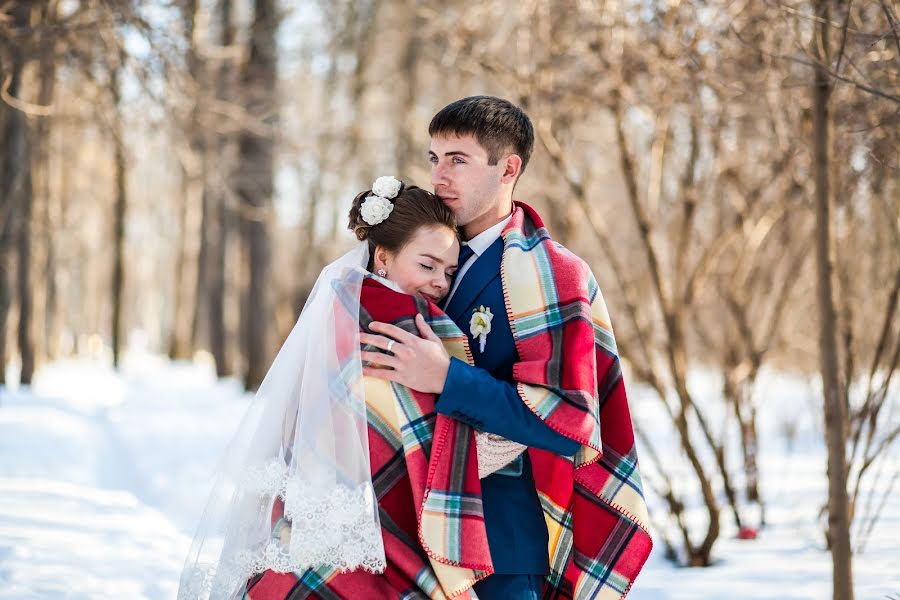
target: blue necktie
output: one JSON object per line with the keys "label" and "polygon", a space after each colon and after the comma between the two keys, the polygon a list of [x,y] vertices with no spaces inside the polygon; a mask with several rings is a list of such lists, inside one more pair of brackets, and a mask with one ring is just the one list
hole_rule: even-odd
{"label": "blue necktie", "polygon": [[474,251],[467,243],[463,242],[461,245],[461,249],[459,254],[458,261],[457,273],[462,270],[463,267],[470,258],[474,255]]}
{"label": "blue necktie", "polygon": [[[474,255],[474,250],[467,244],[464,241],[461,245],[461,249],[458,258],[458,262],[457,269],[453,277],[453,281],[451,283],[451,290],[452,290],[457,278],[459,277],[463,267],[468,260]],[[445,299],[442,305],[442,308],[446,309],[448,304],[447,299]]]}

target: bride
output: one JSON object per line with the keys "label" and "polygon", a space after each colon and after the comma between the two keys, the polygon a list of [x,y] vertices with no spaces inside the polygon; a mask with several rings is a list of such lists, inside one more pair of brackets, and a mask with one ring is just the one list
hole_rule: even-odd
{"label": "bride", "polygon": [[[359,334],[373,321],[389,322],[418,335],[414,318],[420,313],[453,357],[473,362],[467,338],[436,305],[448,294],[457,264],[459,239],[453,214],[436,195],[388,176],[354,198],[348,222],[360,243],[322,271],[298,321],[279,352],[218,467],[216,480],[181,577],[178,600],[325,598],[393,598],[416,591],[411,597],[474,598],[471,585],[493,572],[480,505],[480,479],[521,453],[524,447],[476,433],[468,425],[435,413],[435,396],[363,375]],[[462,497],[477,499],[476,511],[448,511],[446,503]],[[478,464],[477,447],[491,445],[495,467]]]}

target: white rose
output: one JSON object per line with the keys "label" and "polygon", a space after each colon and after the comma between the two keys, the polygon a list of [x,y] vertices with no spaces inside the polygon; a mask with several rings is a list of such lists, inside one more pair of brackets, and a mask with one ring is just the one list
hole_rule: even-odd
{"label": "white rose", "polygon": [[403,184],[399,180],[392,176],[380,176],[373,184],[372,191],[375,195],[390,199],[396,198]]}
{"label": "white rose", "polygon": [[491,330],[491,322],[493,315],[490,308],[486,308],[482,305],[474,312],[470,320],[470,332],[474,339],[478,339],[480,351],[483,353],[485,351],[487,336]]}
{"label": "white rose", "polygon": [[486,336],[491,330],[491,321],[493,316],[489,308],[481,306],[479,310],[475,311],[470,320],[470,331],[473,337],[478,337],[482,335]]}
{"label": "white rose", "polygon": [[370,225],[376,225],[384,221],[390,214],[394,207],[392,203],[384,197],[378,196],[368,196],[361,206],[360,212],[364,221]]}

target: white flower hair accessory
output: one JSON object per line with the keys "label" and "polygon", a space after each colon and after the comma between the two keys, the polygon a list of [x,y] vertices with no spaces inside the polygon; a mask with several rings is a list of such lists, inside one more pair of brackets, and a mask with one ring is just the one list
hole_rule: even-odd
{"label": "white flower hair accessory", "polygon": [[373,183],[372,188],[373,195],[367,196],[360,209],[360,213],[363,220],[368,224],[372,226],[379,224],[385,220],[391,213],[394,207],[393,203],[390,200],[396,197],[402,187],[402,182],[392,176],[381,176]]}
{"label": "white flower hair accessory", "polygon": [[374,226],[384,221],[390,214],[394,208],[392,203],[386,198],[379,196],[369,195],[361,206],[360,213],[364,221],[370,225]]}
{"label": "white flower hair accessory", "polygon": [[479,338],[479,347],[481,354],[485,351],[487,335],[491,330],[491,322],[493,315],[489,307],[480,306],[474,312],[470,320],[470,332],[473,338]]}
{"label": "white flower hair accessory", "polygon": [[397,196],[402,186],[402,182],[392,176],[381,176],[375,180],[372,186],[372,190],[373,194],[387,199],[392,199]]}

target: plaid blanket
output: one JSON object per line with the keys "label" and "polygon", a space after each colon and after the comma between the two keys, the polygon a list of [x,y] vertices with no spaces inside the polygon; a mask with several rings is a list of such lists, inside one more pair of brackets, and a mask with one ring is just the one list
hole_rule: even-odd
{"label": "plaid blanket", "polygon": [[[474,431],[467,425],[435,412],[435,396],[367,376],[363,381],[366,401],[372,478],[377,498],[387,563],[384,575],[363,572],[341,573],[333,569],[310,570],[302,574],[266,572],[251,585],[246,596],[252,600],[349,599],[413,599],[474,598],[471,585],[493,572],[484,524]],[[392,323],[416,334],[415,314],[422,314],[453,356],[474,364],[466,337],[434,304],[389,289],[370,277],[364,281],[360,301],[360,325],[365,331],[372,320]],[[291,525],[282,518],[283,508],[277,504],[273,519],[273,533]]]}
{"label": "plaid blanket", "polygon": [[572,460],[538,449],[528,449],[550,536],[549,548],[551,568],[544,594],[544,599],[619,599],[626,595],[650,553],[652,545],[636,455],[633,430],[613,332],[605,302],[588,264],[551,239],[538,214],[530,206],[516,201],[513,216],[501,235],[505,244],[500,268],[506,307],[520,361],[514,365],[513,374],[521,399],[552,428],[583,445]]}
{"label": "plaid blanket", "polygon": [[[536,485],[548,525],[551,571],[544,590],[544,599],[623,599],[652,549],[638,468],[631,421],[613,333],[603,297],[588,265],[550,238],[536,211],[519,202],[503,234],[504,245],[501,272],[506,307],[520,360],[512,371],[522,401],[552,428],[583,445],[573,459],[529,448]],[[435,397],[372,378],[364,378],[373,480],[378,498],[388,568],[383,575],[317,570],[299,574],[265,573],[247,592],[251,600],[318,598],[472,598],[471,585],[492,572],[482,510],[473,432],[469,426],[434,412]],[[421,312],[452,355],[473,364],[466,336],[434,305],[392,291],[370,278],[363,286],[361,327],[373,320],[393,323],[415,333],[414,315]]]}

